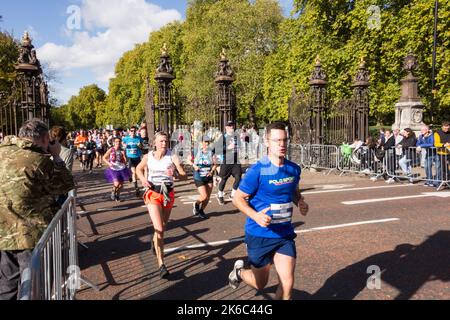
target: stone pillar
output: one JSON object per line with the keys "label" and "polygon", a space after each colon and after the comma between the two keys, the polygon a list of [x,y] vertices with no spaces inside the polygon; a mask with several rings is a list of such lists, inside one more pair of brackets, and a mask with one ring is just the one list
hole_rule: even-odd
{"label": "stone pillar", "polygon": [[401,96],[398,103],[396,103],[395,122],[392,127],[393,129],[397,128],[401,129],[410,128],[417,134],[420,132],[420,128],[424,125],[423,120],[423,112],[424,106],[418,93],[418,78],[413,75],[413,71],[417,69],[418,66],[416,58],[411,51],[404,59],[404,63],[403,67],[408,73],[406,77],[401,80]]}

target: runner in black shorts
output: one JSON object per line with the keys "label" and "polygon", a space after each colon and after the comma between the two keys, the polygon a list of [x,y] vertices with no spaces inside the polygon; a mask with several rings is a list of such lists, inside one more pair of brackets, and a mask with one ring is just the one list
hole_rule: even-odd
{"label": "runner in black shorts", "polygon": [[210,139],[207,135],[202,138],[202,145],[200,150],[196,154],[194,159],[190,163],[194,169],[194,181],[199,193],[199,199],[193,203],[193,215],[205,219],[209,218],[205,215],[204,211],[209,202],[210,197],[213,187],[213,173],[217,166],[212,150],[209,147]]}
{"label": "runner in black shorts", "polygon": [[127,161],[128,167],[129,168],[136,168],[139,164],[141,160],[140,158],[128,158],[128,163]]}
{"label": "runner in black shorts", "polygon": [[126,155],[128,160],[128,166],[132,173],[129,182],[133,182],[136,196],[140,198],[140,191],[138,187],[136,176],[136,168],[139,164],[141,160],[142,151],[142,138],[139,136],[137,136],[137,128],[133,126],[130,129],[130,134],[123,139],[123,146],[126,151]]}
{"label": "runner in black shorts", "polygon": [[218,187],[218,200],[220,205],[224,205],[224,191],[227,180],[231,175],[235,178],[230,198],[232,198],[237,190],[241,179],[242,171],[241,165],[239,161],[240,137],[236,134],[234,129],[235,125],[233,121],[228,121],[225,127],[226,132],[217,140],[214,152],[220,160],[220,165],[219,176],[221,180]]}

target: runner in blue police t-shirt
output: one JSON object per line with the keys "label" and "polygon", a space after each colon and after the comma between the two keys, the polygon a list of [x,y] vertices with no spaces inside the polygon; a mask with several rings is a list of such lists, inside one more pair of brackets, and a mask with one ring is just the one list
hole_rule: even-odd
{"label": "runner in blue police t-shirt", "polygon": [[274,264],[280,280],[276,295],[276,299],[290,299],[294,281],[294,275],[296,256],[296,249],[294,240],[296,236],[291,222],[293,211],[295,205],[299,208],[302,215],[307,215],[308,207],[301,195],[298,187],[301,171],[299,166],[285,158],[287,147],[287,134],[284,123],[276,122],[267,126],[265,143],[268,148],[268,155],[250,168],[241,183],[233,201],[236,207],[248,217],[245,228],[245,239],[247,246],[249,263],[252,269],[244,269],[244,260],[237,260],[232,271],[229,276],[229,283],[232,288],[237,288],[242,281],[259,290],[263,289],[268,282],[271,265]]}
{"label": "runner in blue police t-shirt", "polygon": [[128,161],[128,167],[131,169],[132,175],[129,181],[134,183],[135,191],[137,197],[140,197],[140,192],[137,184],[136,167],[140,164],[142,152],[141,148],[143,147],[143,141],[141,137],[137,135],[137,128],[133,126],[130,130],[130,135],[125,137],[122,142],[125,150],[126,150],[126,154]]}

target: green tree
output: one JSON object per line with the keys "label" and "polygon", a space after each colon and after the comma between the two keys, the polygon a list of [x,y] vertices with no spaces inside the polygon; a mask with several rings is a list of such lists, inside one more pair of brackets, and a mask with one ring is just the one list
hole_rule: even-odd
{"label": "green tree", "polygon": [[235,86],[237,98],[238,120],[247,122],[249,117],[253,119],[257,116],[256,111],[263,103],[262,96],[263,71],[266,57],[276,50],[276,41],[278,34],[278,27],[283,19],[280,6],[277,1],[267,0],[250,1],[244,0],[231,0],[227,1],[193,1],[188,9],[183,38],[184,50],[182,60],[184,64],[183,79],[181,90],[191,108],[197,109],[202,103],[210,103],[209,108],[214,108],[213,101],[215,89],[214,78],[222,48],[225,48],[232,67],[235,73]]}
{"label": "green tree", "polygon": [[96,127],[97,109],[106,98],[106,93],[100,88],[95,83],[81,88],[77,96],[72,96],[67,105],[60,108],[61,110],[56,111],[56,114],[63,114],[65,122],[69,128],[79,128],[79,127],[87,129]]}
{"label": "green tree", "polygon": [[17,41],[9,33],[0,31],[0,92],[5,92],[6,94],[10,94],[13,83],[16,76],[15,67],[19,54],[19,45]]}
{"label": "green tree", "polygon": [[[271,117],[274,110],[279,110],[287,118],[287,103],[293,87],[308,92],[308,78],[314,64],[314,59],[318,53],[322,61],[322,65],[328,76],[328,94],[336,100],[351,96],[350,85],[361,57],[365,57],[371,78],[371,89],[370,93],[371,115],[377,122],[392,123],[394,106],[400,95],[400,80],[405,76],[402,66],[403,59],[411,49],[418,57],[419,68],[416,74],[420,78],[419,89],[426,105],[429,110],[431,95],[431,68],[434,0],[414,0],[378,1],[358,0],[360,1],[332,0],[322,1],[312,0],[308,1],[296,1],[296,7],[299,15],[283,21],[277,50],[267,61],[265,69],[264,96],[266,102],[264,112]],[[440,40],[438,45],[437,60],[438,73],[437,78],[438,92],[436,98],[438,102],[440,114],[444,114],[449,107],[448,98],[448,87],[449,57],[443,53],[448,52],[450,35],[449,26],[450,4],[449,0],[445,0],[440,2],[438,31]],[[377,5],[381,12],[380,27],[371,28],[369,22],[372,13],[369,7],[373,5]]]}
{"label": "green tree", "polygon": [[107,103],[101,106],[102,110],[101,116],[98,120],[98,124],[130,125],[140,123],[144,117],[144,106],[147,77],[151,84],[155,85],[154,75],[157,67],[160,55],[160,50],[166,42],[177,79],[173,82],[176,89],[179,82],[179,73],[181,69],[179,60],[179,56],[182,51],[181,35],[181,23],[174,22],[150,34],[149,41],[142,44],[136,45],[134,49],[125,53],[118,62],[115,69],[115,76],[111,80],[109,86],[109,92]]}

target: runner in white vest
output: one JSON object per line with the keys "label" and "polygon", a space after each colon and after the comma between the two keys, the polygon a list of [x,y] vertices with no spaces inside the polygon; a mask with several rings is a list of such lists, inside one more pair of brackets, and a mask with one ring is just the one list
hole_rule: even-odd
{"label": "runner in white vest", "polygon": [[[160,277],[165,279],[169,274],[164,262],[164,232],[171,213],[174,202],[174,173],[176,169],[181,177],[186,178],[187,176],[183,168],[177,155],[172,153],[168,148],[169,140],[168,134],[163,132],[159,132],[155,134],[154,143],[155,150],[146,154],[136,169],[137,175],[143,186],[149,188],[144,195],[144,201],[147,206],[150,216],[155,231],[152,240],[152,245],[158,261]],[[148,169],[148,177],[144,177],[146,168]]]}

